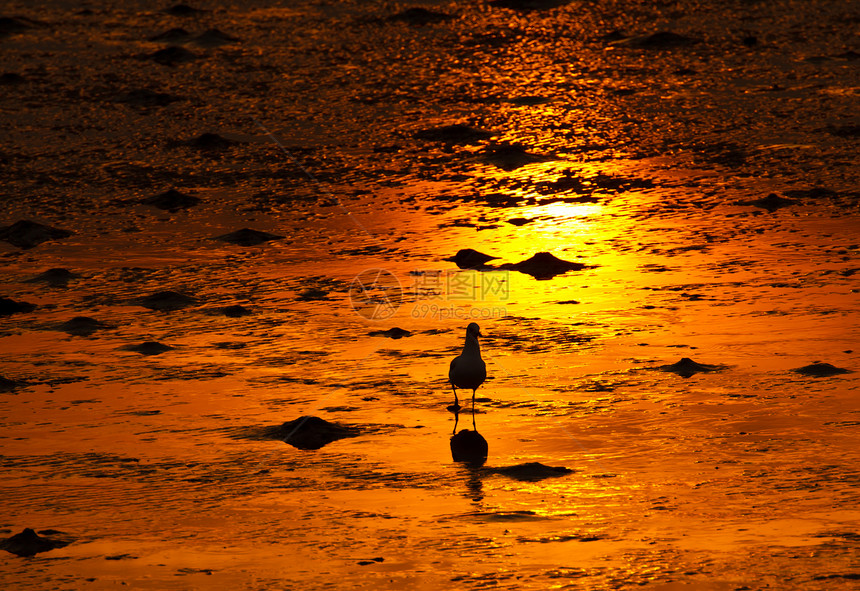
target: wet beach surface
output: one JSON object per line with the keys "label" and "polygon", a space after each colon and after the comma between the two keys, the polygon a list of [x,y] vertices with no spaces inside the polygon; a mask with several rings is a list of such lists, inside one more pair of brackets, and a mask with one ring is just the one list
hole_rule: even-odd
{"label": "wet beach surface", "polygon": [[[0,444],[3,539],[30,528],[56,545],[30,558],[2,552],[0,582],[15,589],[276,589],[293,588],[852,589],[860,578],[860,472],[858,376],[860,218],[857,5],[847,2],[535,2],[454,3],[308,2],[180,5],[118,2],[6,4],[0,19],[0,116],[3,198],[0,202]],[[490,448],[484,467],[453,462],[449,440],[455,427],[447,370],[469,322],[479,322],[489,377],[477,392],[475,424]],[[472,415],[461,413],[456,429],[471,429]],[[300,441],[299,422],[319,431]]]}

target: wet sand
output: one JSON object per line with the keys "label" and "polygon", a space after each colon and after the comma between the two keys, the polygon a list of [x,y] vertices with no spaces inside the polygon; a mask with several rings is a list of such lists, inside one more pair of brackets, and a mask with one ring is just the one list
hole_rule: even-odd
{"label": "wet sand", "polygon": [[[852,3],[565,3],[561,2],[224,4],[74,3],[7,4],[0,19],[0,113],[3,198],[0,202],[0,450],[3,539],[29,528],[58,544],[29,558],[2,551],[0,581],[9,589],[439,589],[853,589],[860,577],[858,296],[860,193],[857,162],[858,10]],[[475,424],[489,446],[484,466],[452,461],[450,438],[455,427],[447,370],[469,322],[479,322],[488,378],[477,391]],[[472,428],[472,415],[460,413],[457,430]],[[298,423],[321,430],[301,440]],[[459,259],[464,248],[493,258]]]}

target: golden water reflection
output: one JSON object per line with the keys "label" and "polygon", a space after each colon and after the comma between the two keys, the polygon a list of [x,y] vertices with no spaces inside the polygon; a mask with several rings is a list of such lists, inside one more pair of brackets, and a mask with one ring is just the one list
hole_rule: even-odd
{"label": "golden water reflection", "polygon": [[[74,538],[69,546],[0,566],[0,581],[8,588],[385,588],[654,588],[850,585],[856,568],[856,475],[857,207],[852,94],[851,34],[833,23],[853,22],[842,3],[771,3],[716,10],[680,3],[670,14],[650,3],[566,4],[524,12],[503,1],[412,10],[375,3],[295,3],[288,9],[257,6],[238,12],[212,4],[191,12],[93,6],[77,13],[51,2],[3,22],[4,188],[1,228],[28,218],[75,233],[25,249],[0,241],[3,296],[37,308],[0,317],[0,465],[8,535],[28,527]],[[452,417],[446,372],[468,322],[480,322],[489,377],[478,391],[475,416]],[[316,450],[294,447],[272,433],[306,415],[353,429]],[[473,427],[487,440],[488,457],[481,467],[451,461],[451,431]],[[584,268],[533,275],[512,266],[544,252]],[[171,188],[194,195],[197,205],[162,211],[141,201]],[[167,290],[195,300],[172,311],[146,308],[141,299]],[[62,288],[29,281],[39,273],[60,266],[81,275]],[[467,247],[494,257],[484,268],[463,269],[450,259]],[[165,63],[159,34],[178,30],[185,58]],[[252,246],[217,238],[244,228],[281,237]],[[856,371],[820,378],[791,371],[817,361]],[[685,378],[664,368],[687,357],[711,369]],[[90,335],[71,333],[65,323],[83,315],[96,322]],[[643,37],[656,22],[677,30],[676,36]],[[201,33],[221,30],[219,46],[201,46]],[[757,200],[781,193],[784,207]]]}

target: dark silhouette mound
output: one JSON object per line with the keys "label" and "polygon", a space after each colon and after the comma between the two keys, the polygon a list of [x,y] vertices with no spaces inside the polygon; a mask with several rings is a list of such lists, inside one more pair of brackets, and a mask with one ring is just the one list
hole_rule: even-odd
{"label": "dark silhouette mound", "polygon": [[533,163],[547,161],[546,157],[528,152],[523,146],[516,144],[496,144],[487,147],[484,152],[484,157],[486,161],[505,171],[512,171],[523,166]]}
{"label": "dark silhouette mound", "polygon": [[782,208],[794,205],[798,203],[796,200],[781,197],[774,193],[770,193],[767,197],[755,200],[738,202],[739,205],[744,205],[753,206],[765,209],[772,212]]}
{"label": "dark silhouette mound", "polygon": [[444,260],[453,262],[461,269],[469,269],[484,268],[489,261],[499,258],[499,257],[488,255],[472,249],[468,248],[459,250],[454,256]]}
{"label": "dark silhouette mound", "polygon": [[329,292],[327,290],[323,290],[316,288],[310,288],[297,294],[296,301],[330,301],[327,296]]}
{"label": "dark silhouette mound", "polygon": [[174,349],[173,347],[154,341],[147,341],[137,345],[130,345],[123,348],[125,350],[136,352],[147,356],[160,354]]}
{"label": "dark silhouette mound", "polygon": [[316,450],[336,440],[353,437],[360,435],[360,429],[329,422],[314,416],[305,416],[285,423],[279,429],[279,437],[286,443],[303,450]]}
{"label": "dark silhouette mound", "polygon": [[173,16],[185,17],[196,16],[208,11],[195,8],[187,4],[182,3],[173,6],[163,11]]}
{"label": "dark silhouette mound", "polygon": [[173,66],[179,64],[192,62],[200,57],[197,54],[181,46],[172,45],[156,51],[151,54],[146,55],[145,58],[156,62],[162,65]]}
{"label": "dark silhouette mound", "polygon": [[246,228],[245,228],[213,238],[217,240],[241,246],[255,246],[269,241],[285,239],[285,237],[280,235]]}
{"label": "dark silhouette mound", "polygon": [[0,316],[9,316],[18,313],[28,313],[33,311],[37,306],[31,303],[18,301],[3,297],[0,297]]}
{"label": "dark silhouette mound", "polygon": [[792,371],[804,375],[816,377],[824,377],[849,373],[853,373],[850,370],[842,368],[836,367],[828,363],[816,363],[791,370]]}
{"label": "dark silhouette mound", "polygon": [[452,15],[419,7],[413,7],[389,16],[387,20],[404,22],[413,25],[424,25],[448,21],[454,18]]}
{"label": "dark silhouette mound", "polygon": [[38,283],[43,282],[48,284],[52,287],[65,287],[70,280],[76,279],[81,277],[80,275],[72,272],[64,268],[52,268],[32,278],[27,280],[27,283]]}
{"label": "dark silhouette mound", "polygon": [[570,0],[492,0],[489,4],[499,7],[522,11],[531,11],[548,10],[569,4]]}
{"label": "dark silhouette mound", "polygon": [[553,478],[567,475],[575,471],[565,467],[555,467],[549,466],[536,462],[530,462],[513,466],[488,469],[492,473],[504,475],[519,481],[534,482],[549,478]]}
{"label": "dark silhouette mound", "polygon": [[0,392],[11,392],[23,384],[23,383],[0,376]]}
{"label": "dark silhouette mound", "polygon": [[515,218],[507,219],[507,223],[519,227],[535,221],[534,219],[530,219],[519,217]]}
{"label": "dark silhouette mound", "polygon": [[12,536],[0,542],[0,548],[18,556],[25,557],[32,556],[39,553],[66,546],[69,542],[39,536],[33,529],[27,528],[20,533]]}
{"label": "dark silhouette mound", "polygon": [[24,77],[16,73],[10,72],[6,72],[0,75],[0,86],[14,86],[18,85],[23,84],[27,81]]}
{"label": "dark silhouette mound", "polygon": [[164,32],[148,38],[148,41],[170,43],[182,43],[189,40],[191,36],[189,32],[183,28],[172,28]]}
{"label": "dark silhouette mound", "polygon": [[497,268],[515,270],[530,275],[539,280],[547,280],[564,273],[594,267],[581,263],[573,262],[562,260],[547,252],[540,252],[528,259],[515,264],[509,263],[501,265]]}
{"label": "dark silhouette mound", "polygon": [[194,206],[200,203],[201,200],[197,197],[183,193],[174,189],[171,189],[162,193],[141,200],[142,204],[173,212]]}
{"label": "dark silhouette mound", "polygon": [[53,227],[48,226],[28,220],[20,220],[11,225],[0,228],[0,239],[22,249],[29,249],[47,241],[65,238],[71,236],[73,232]]}
{"label": "dark silhouette mound", "polygon": [[198,299],[173,291],[162,291],[135,300],[131,303],[150,309],[160,311],[173,311],[181,309],[197,303]]}
{"label": "dark silhouette mound", "polygon": [[668,49],[682,47],[687,47],[699,43],[699,39],[694,38],[668,31],[662,31],[651,34],[622,39],[611,43],[612,45],[644,49]]}
{"label": "dark silhouette mound", "polygon": [[702,364],[696,362],[689,358],[684,357],[676,363],[669,365],[664,365],[657,368],[663,371],[675,373],[683,377],[690,377],[696,373],[718,371],[725,368],[723,366]]}
{"label": "dark silhouette mound", "polygon": [[9,17],[3,15],[0,19],[0,38],[10,36],[21,33],[34,28],[41,28],[46,26],[44,22],[38,21],[27,17],[19,16]]}
{"label": "dark silhouette mound", "polygon": [[395,339],[399,339],[405,337],[411,336],[411,332],[398,327],[394,327],[388,330],[380,331],[373,331],[367,334],[370,336],[381,336],[390,338]]}
{"label": "dark silhouette mound", "polygon": [[224,307],[221,311],[226,317],[236,318],[251,315],[252,313],[251,311],[243,306],[236,304],[238,305],[233,305]]}
{"label": "dark silhouette mound", "polygon": [[493,134],[491,132],[462,124],[453,124],[444,126],[422,130],[415,133],[414,137],[418,139],[436,142],[442,142],[450,144],[475,144],[490,139]]}
{"label": "dark silhouette mound", "polygon": [[486,462],[488,455],[488,444],[484,437],[476,431],[464,429],[450,438],[450,447],[453,461],[458,462],[462,462],[478,466],[482,465]]}
{"label": "dark silhouette mound", "polygon": [[181,97],[167,93],[159,92],[147,88],[131,89],[119,94],[115,98],[116,102],[125,104],[136,107],[162,107],[181,100]]}
{"label": "dark silhouette mound", "polygon": [[78,316],[58,326],[57,329],[72,335],[79,336],[89,336],[99,330],[111,328],[111,326],[89,317],[82,316]]}
{"label": "dark silhouette mound", "polygon": [[213,28],[206,31],[194,39],[193,43],[202,47],[212,48],[239,42],[239,38],[230,35],[216,28]]}
{"label": "dark silhouette mound", "polygon": [[208,132],[181,143],[187,146],[204,150],[219,150],[228,148],[238,143],[238,142],[225,138],[220,135],[215,133]]}

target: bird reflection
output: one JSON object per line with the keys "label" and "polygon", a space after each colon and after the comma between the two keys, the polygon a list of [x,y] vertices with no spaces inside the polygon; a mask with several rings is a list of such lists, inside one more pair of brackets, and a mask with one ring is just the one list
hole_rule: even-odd
{"label": "bird reflection", "polygon": [[461,462],[473,467],[479,468],[486,462],[488,455],[488,445],[486,439],[477,431],[474,406],[472,407],[472,414],[473,430],[463,429],[458,434],[457,429],[459,418],[459,410],[454,410],[454,425],[450,442],[452,458],[455,462]]}
{"label": "bird reflection", "polygon": [[453,461],[460,463],[467,474],[466,487],[468,492],[467,496],[477,503],[483,501],[483,480],[484,474],[482,469],[488,457],[488,445],[486,440],[476,429],[474,411],[472,414],[474,430],[464,429],[457,433],[457,428],[459,413],[455,411],[455,415],[453,432],[450,438],[450,448]]}

